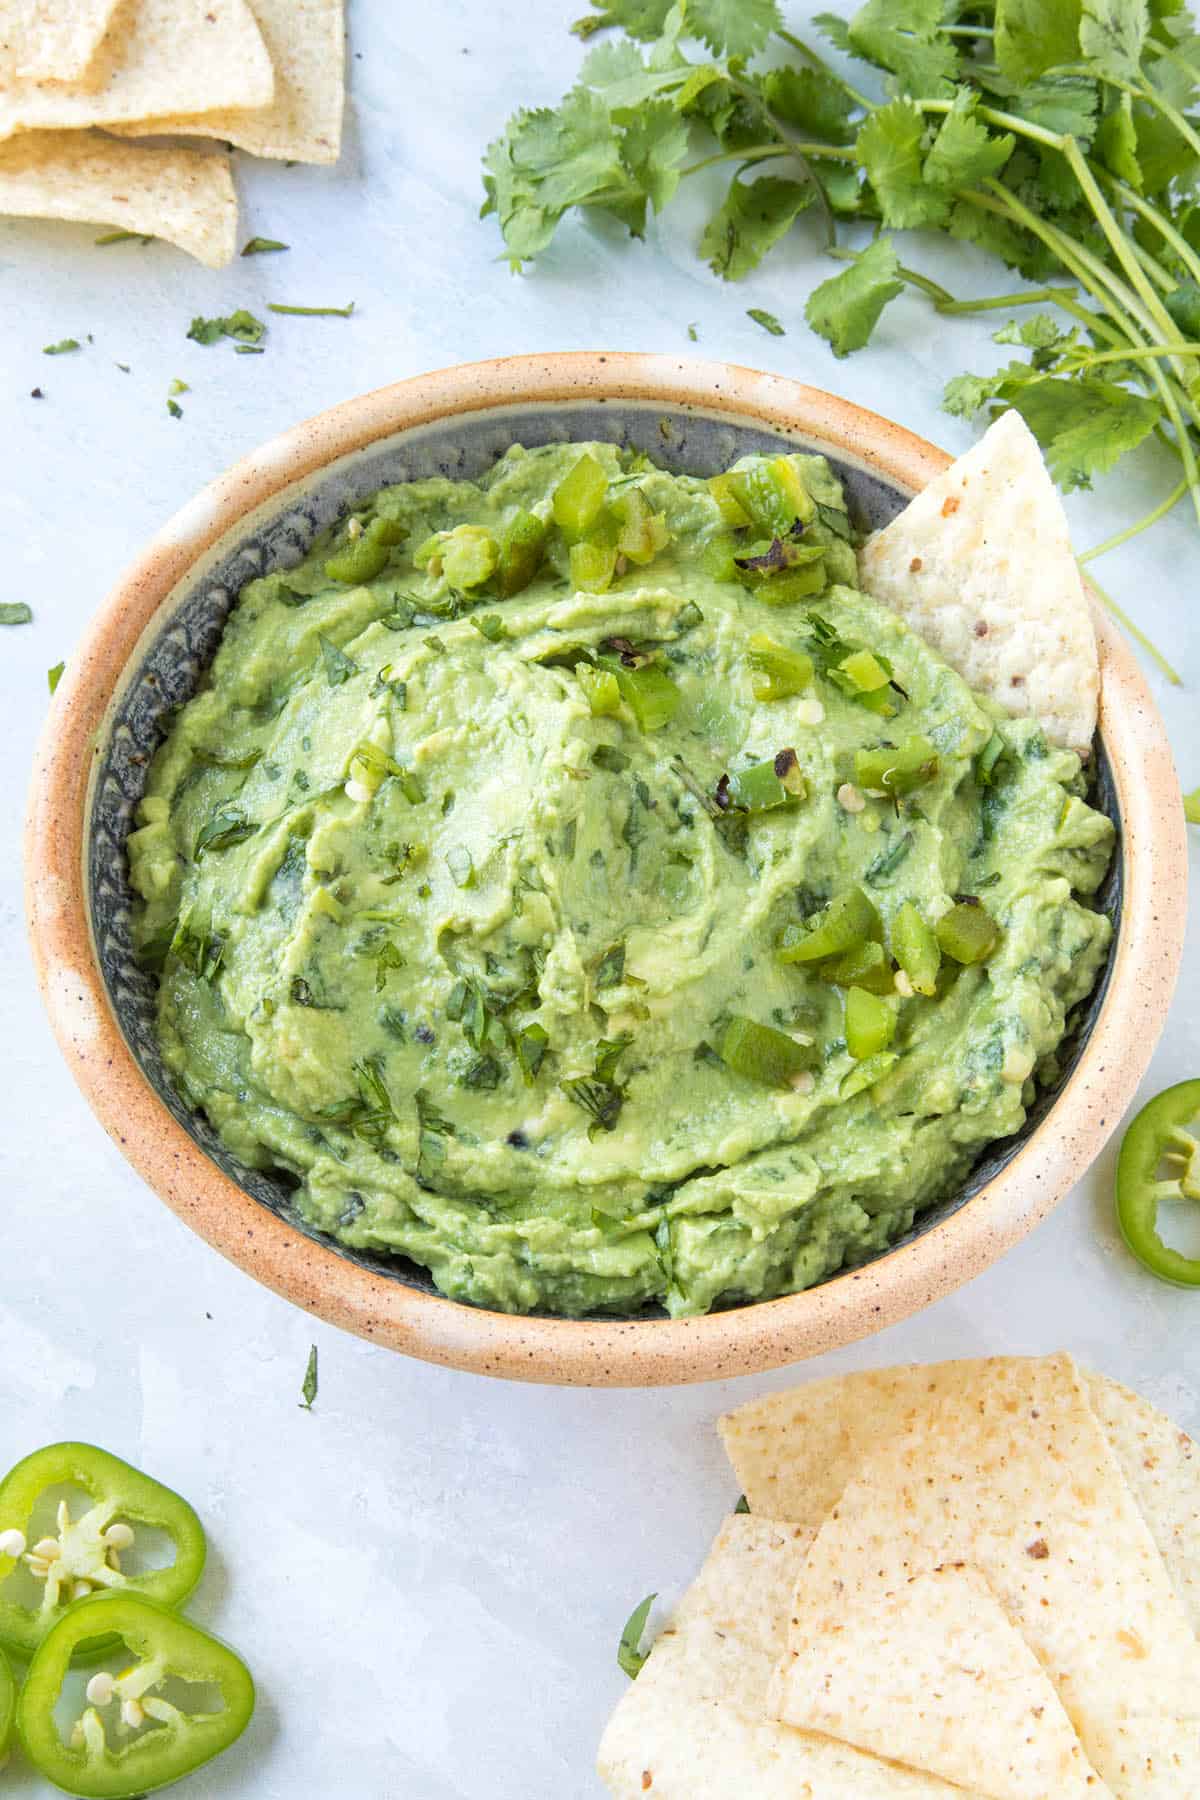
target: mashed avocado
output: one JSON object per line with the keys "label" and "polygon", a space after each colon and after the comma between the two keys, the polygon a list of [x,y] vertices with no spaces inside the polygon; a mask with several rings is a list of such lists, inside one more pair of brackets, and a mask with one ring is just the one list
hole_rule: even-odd
{"label": "mashed avocado", "polygon": [[251,581],[241,592],[204,688],[179,714],[153,763],[129,853],[142,954],[162,969],[159,1026],[167,1066],[243,1164],[287,1173],[304,1219],[343,1243],[414,1259],[447,1295],[491,1307],[576,1314],[658,1301],[676,1315],[803,1288],[886,1247],[964,1177],[985,1146],[1018,1130],[1076,1006],[1092,989],[1112,935],[1109,921],[1085,902],[1102,881],[1113,844],[1110,821],[1087,805],[1079,758],[979,698],[896,616],[859,591],[840,486],[820,457],[748,458],[712,484],[598,443],[510,451],[479,485],[435,479],[382,490],[289,570]]}

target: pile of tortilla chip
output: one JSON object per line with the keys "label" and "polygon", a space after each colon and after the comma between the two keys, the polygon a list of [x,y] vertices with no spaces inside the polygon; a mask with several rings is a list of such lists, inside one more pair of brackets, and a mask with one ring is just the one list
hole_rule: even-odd
{"label": "pile of tortilla chip", "polygon": [[614,1795],[662,1800],[1024,1800],[1196,1800],[1200,1786],[1200,1451],[1172,1422],[1133,1393],[1059,1355],[896,1368],[825,1380],[751,1404],[721,1420],[721,1433],[751,1510],[726,1520],[708,1560],[610,1721],[600,1750],[599,1771]]}
{"label": "pile of tortilla chip", "polygon": [[0,0],[0,215],[53,218],[96,223],[173,242],[212,268],[225,265],[236,252],[237,200],[225,149],[178,146],[179,138],[214,139],[264,157],[300,162],[333,163],[339,154],[344,92],[344,0]]}

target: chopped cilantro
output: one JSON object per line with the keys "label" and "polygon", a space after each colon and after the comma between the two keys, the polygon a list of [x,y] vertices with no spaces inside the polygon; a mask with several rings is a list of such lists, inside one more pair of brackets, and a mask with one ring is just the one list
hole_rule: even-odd
{"label": "chopped cilantro", "polygon": [[266,325],[244,309],[240,309],[227,316],[207,318],[198,316],[193,319],[186,335],[191,340],[203,345],[210,346],[227,337],[234,339],[241,345],[254,346],[259,344],[266,331]]}
{"label": "chopped cilantro", "polygon": [[302,1409],[311,1411],[318,1392],[318,1348],[314,1344],[310,1349],[302,1385],[302,1401],[299,1403]]}
{"label": "chopped cilantro", "polygon": [[47,670],[47,679],[50,695],[54,694],[65,670],[65,661],[61,661]]}
{"label": "chopped cilantro", "polygon": [[268,310],[276,314],[314,317],[327,316],[350,317],[353,313],[356,304],[352,301],[345,306],[341,307],[334,306],[314,307],[299,306],[276,303],[268,303]]}
{"label": "chopped cilantro", "polygon": [[166,403],[166,407],[169,415],[177,419],[183,417],[183,410],[174,398],[168,397]]}
{"label": "chopped cilantro", "polygon": [[23,602],[0,603],[0,625],[10,626],[24,624],[32,621],[34,615],[30,606]]}
{"label": "chopped cilantro", "polygon": [[55,343],[43,347],[43,354],[50,356],[55,356],[76,351],[81,348],[80,341],[74,338],[65,338]]}
{"label": "chopped cilantro", "polygon": [[636,1679],[649,1656],[649,1651],[641,1650],[641,1642],[650,1611],[657,1594],[652,1592],[633,1611],[626,1622],[621,1634],[617,1654],[619,1668],[632,1680]]}
{"label": "chopped cilantro", "polygon": [[291,247],[282,241],[256,236],[248,240],[241,252],[242,257],[258,254],[286,251]]}
{"label": "chopped cilantro", "polygon": [[358,665],[323,633],[317,633],[328,684],[332,687],[340,686],[359,672]]}
{"label": "chopped cilantro", "polygon": [[762,309],[756,308],[747,309],[747,316],[773,336],[782,336],[786,334],[784,328],[778,319],[772,314]]}

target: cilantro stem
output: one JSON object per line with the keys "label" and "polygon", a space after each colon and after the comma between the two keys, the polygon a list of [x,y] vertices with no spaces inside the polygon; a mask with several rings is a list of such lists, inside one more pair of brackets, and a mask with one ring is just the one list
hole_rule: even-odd
{"label": "cilantro stem", "polygon": [[1183,685],[1178,673],[1157,648],[1136,625],[1124,611],[1099,584],[1089,572],[1085,577],[1105,606],[1127,632],[1151,657],[1174,685]]}
{"label": "cilantro stem", "polygon": [[[1068,139],[1019,116],[985,106],[976,106],[974,115],[999,129],[1029,138],[1047,147],[1064,151]],[[920,112],[939,115],[950,114],[955,103],[947,100],[921,98],[912,102]]]}
{"label": "cilantro stem", "polygon": [[1116,362],[1131,361],[1175,356],[1200,357],[1200,343],[1172,342],[1141,347],[1117,348],[1104,352],[1082,352],[1074,367],[1081,368]]}
{"label": "cilantro stem", "polygon": [[312,307],[291,305],[279,303],[267,303],[267,310],[280,315],[310,316],[315,317],[327,316],[350,317],[354,311],[354,301],[343,307],[333,306]]}
{"label": "cilantro stem", "polygon": [[938,305],[938,311],[948,315],[970,314],[977,312],[1006,309],[1022,306],[1051,303],[1063,304],[1065,299],[1074,298],[1077,292],[1074,288],[1047,287],[1024,290],[1020,292],[991,296],[976,300],[954,300],[949,298]]}
{"label": "cilantro stem", "polygon": [[792,32],[779,28],[776,33],[779,38],[806,58],[810,65],[826,75],[859,106],[868,111],[873,109],[875,103],[856,89],[842,76],[817,52]]}
{"label": "cilantro stem", "polygon": [[809,157],[823,157],[852,162],[857,158],[853,147],[840,147],[818,143],[783,142],[776,144],[759,145],[740,150],[719,152],[686,167],[680,173],[682,179],[713,166],[727,162],[751,163],[770,158],[794,156],[802,160]]}
{"label": "cilantro stem", "polygon": [[1158,232],[1187,268],[1193,279],[1200,283],[1200,258],[1184,236],[1157,209],[1124,183],[1116,182],[1114,186],[1122,203],[1138,213]]}
{"label": "cilantro stem", "polygon": [[1173,338],[1176,328],[1133,251],[1128,237],[1118,224],[1104,195],[1074,137],[1068,136],[1062,140],[1063,152],[1117,259],[1145,305],[1160,337]]}
{"label": "cilantro stem", "polygon": [[[1154,524],[1172,510],[1187,491],[1188,484],[1185,476],[1158,505],[1137,521],[1083,553],[1077,559],[1080,565],[1085,565],[1125,543]],[[1173,680],[1179,681],[1171,670]],[[1147,645],[1156,656],[1152,646]]]}

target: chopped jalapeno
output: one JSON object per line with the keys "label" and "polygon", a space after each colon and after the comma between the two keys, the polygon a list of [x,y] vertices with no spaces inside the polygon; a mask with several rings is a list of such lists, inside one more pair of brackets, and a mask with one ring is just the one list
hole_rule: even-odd
{"label": "chopped jalapeno", "polygon": [[797,521],[806,523],[815,517],[816,507],[796,467],[784,455],[767,462],[758,462],[746,469],[732,471],[728,477],[728,491],[755,527],[774,536],[781,536],[789,531]]}
{"label": "chopped jalapeno", "polygon": [[529,586],[537,574],[541,564],[547,535],[547,526],[535,515],[523,509],[517,512],[504,530],[500,542],[495,586],[501,597],[511,597]]}
{"label": "chopped jalapeno", "polygon": [[654,663],[647,663],[635,668],[626,668],[619,658],[605,655],[601,660],[601,667],[613,675],[622,698],[631,707],[641,731],[648,732],[659,729],[674,717],[681,699],[680,690],[662,668]]}
{"label": "chopped jalapeno", "polygon": [[852,986],[847,990],[845,1006],[845,1034],[847,1050],[856,1061],[861,1061],[888,1049],[895,1031],[896,1017],[894,1010],[883,998],[860,987]]}
{"label": "chopped jalapeno", "polygon": [[375,578],[386,566],[392,547],[403,540],[407,534],[406,528],[397,521],[376,517],[357,536],[349,539],[344,549],[325,562],[325,572],[329,579],[358,586]]}
{"label": "chopped jalapeno", "polygon": [[616,676],[609,670],[592,668],[589,664],[581,662],[575,665],[575,673],[593,716],[603,716],[615,713],[620,706],[621,695]]}
{"label": "chopped jalapeno", "polygon": [[894,1052],[884,1051],[863,1059],[842,1078],[838,1091],[840,1099],[846,1100],[873,1086],[892,1070],[901,1058]]}
{"label": "chopped jalapeno", "polygon": [[1124,1134],[1117,1165],[1116,1200],[1118,1222],[1126,1244],[1139,1261],[1158,1278],[1179,1286],[1200,1288],[1200,1259],[1189,1257],[1165,1244],[1157,1228],[1158,1207],[1163,1201],[1200,1201],[1200,1141],[1194,1128],[1200,1119],[1200,1078],[1173,1085],[1144,1106]]}
{"label": "chopped jalapeno", "polygon": [[718,803],[751,813],[758,813],[789,804],[805,796],[806,786],[793,749],[788,749],[778,753],[775,757],[722,778],[717,794]]}
{"label": "chopped jalapeno", "polygon": [[880,943],[868,940],[847,951],[838,958],[822,963],[819,972],[822,979],[842,987],[858,986],[874,994],[889,995],[896,990],[891,960]]}
{"label": "chopped jalapeno", "polygon": [[822,592],[827,584],[827,576],[823,557],[814,560],[806,567],[791,568],[773,577],[756,590],[759,598],[771,606],[788,605]]}
{"label": "chopped jalapeno", "polygon": [[790,650],[778,644],[765,633],[754,633],[749,640],[747,658],[752,678],[752,690],[756,701],[771,701],[797,694],[809,686],[813,680],[814,665],[811,657],[801,651]]}
{"label": "chopped jalapeno", "polygon": [[911,901],[906,901],[897,912],[891,927],[891,950],[916,993],[931,997],[936,993],[938,972],[941,964],[941,950],[937,936]]}
{"label": "chopped jalapeno", "polygon": [[977,899],[961,899],[939,918],[936,925],[936,939],[943,953],[959,964],[970,965],[983,962],[991,955],[999,940],[1000,929],[996,921]]}
{"label": "chopped jalapeno", "polygon": [[819,1060],[819,1050],[812,1043],[803,1043],[774,1028],[743,1017],[733,1017],[726,1028],[719,1049],[722,1061],[736,1073],[768,1085],[785,1086],[799,1073],[811,1069]]}
{"label": "chopped jalapeno", "polygon": [[613,501],[613,512],[619,524],[617,550],[635,564],[646,565],[671,541],[664,514],[654,514],[641,488],[632,487]]}
{"label": "chopped jalapeno", "polygon": [[866,649],[860,649],[843,659],[837,666],[847,678],[853,689],[860,693],[871,693],[888,685],[890,678],[888,672],[874,655]]}
{"label": "chopped jalapeno", "polygon": [[854,887],[834,899],[822,910],[806,919],[803,925],[791,925],[785,928],[778,950],[779,957],[784,962],[805,963],[844,953],[869,939],[879,940],[882,935],[882,925],[876,908],[860,888]]}
{"label": "chopped jalapeno", "polygon": [[590,592],[604,592],[610,586],[616,570],[617,552],[616,545],[587,540],[572,543],[569,553],[570,577],[576,588]]}
{"label": "chopped jalapeno", "polygon": [[733,477],[727,473],[708,478],[707,486],[726,523],[735,528],[749,527],[752,522],[751,516],[740,503],[733,490]]}
{"label": "chopped jalapeno", "polygon": [[552,499],[552,509],[555,522],[569,540],[582,538],[599,519],[605,505],[609,480],[598,460],[589,453],[584,453],[555,487]]}
{"label": "chopped jalapeno", "polygon": [[938,754],[929,737],[919,735],[906,738],[899,747],[887,746],[857,751],[855,757],[855,779],[861,787],[883,791],[890,794],[911,792],[936,777],[939,766]]}

